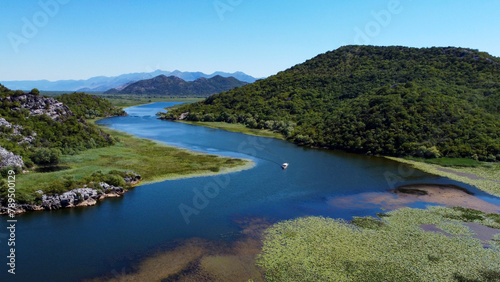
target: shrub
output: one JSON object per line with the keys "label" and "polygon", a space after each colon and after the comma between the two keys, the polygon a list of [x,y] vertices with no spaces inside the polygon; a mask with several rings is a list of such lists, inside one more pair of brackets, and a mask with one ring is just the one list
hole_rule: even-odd
{"label": "shrub", "polygon": [[26,167],[27,168],[29,169],[33,167],[34,165],[33,161],[30,159],[26,159],[24,162],[24,163]]}
{"label": "shrub", "polygon": [[112,185],[118,187],[122,187],[126,186],[125,180],[120,176],[115,174],[109,174],[103,177],[103,181],[110,185]]}
{"label": "shrub", "polygon": [[207,122],[211,122],[215,121],[215,116],[212,114],[207,114],[203,116],[203,121]]}
{"label": "shrub", "polygon": [[305,135],[300,135],[300,134],[295,137],[294,142],[300,144],[307,144],[305,145],[311,144],[313,143],[313,139],[309,136]]}
{"label": "shrub", "polygon": [[40,93],[40,92],[37,88],[33,88],[30,92],[30,94],[39,95]]}
{"label": "shrub", "polygon": [[59,163],[61,156],[61,151],[57,149],[51,148],[52,149],[46,148],[40,148],[35,151],[31,156],[31,160],[36,164],[44,166],[47,165],[55,165]]}
{"label": "shrub", "polygon": [[437,158],[441,157],[441,153],[439,151],[436,146],[431,146],[433,147],[428,148],[425,146],[420,146],[416,152],[416,156],[420,157],[429,158]]}
{"label": "shrub", "polygon": [[7,167],[3,167],[0,171],[1,176],[5,178],[9,175],[8,171],[13,170],[17,176],[19,174],[22,172],[22,169],[18,166],[5,166]]}
{"label": "shrub", "polygon": [[227,123],[237,123],[237,118],[233,115],[229,115],[226,120]]}

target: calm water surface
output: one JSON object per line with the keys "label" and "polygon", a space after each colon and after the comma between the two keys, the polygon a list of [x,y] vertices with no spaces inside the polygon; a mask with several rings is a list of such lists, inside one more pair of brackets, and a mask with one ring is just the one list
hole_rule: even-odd
{"label": "calm water surface", "polygon": [[[112,128],[124,131],[140,137],[161,141],[178,147],[214,154],[251,159],[257,165],[249,170],[213,177],[202,177],[169,181],[137,187],[120,199],[106,199],[94,207],[45,212],[27,213],[17,217],[17,274],[14,278],[6,275],[7,267],[3,265],[0,280],[25,281],[33,279],[47,281],[72,281],[120,272],[159,249],[169,248],[177,240],[195,237],[213,240],[233,240],[240,228],[234,221],[243,218],[263,217],[275,221],[309,215],[317,215],[349,219],[353,216],[373,215],[382,209],[370,206],[335,207],[327,203],[335,198],[367,192],[384,192],[398,185],[416,183],[456,184],[470,190],[483,199],[500,205],[499,199],[488,195],[470,186],[445,178],[430,175],[416,171],[409,173],[407,168],[387,159],[298,147],[285,141],[246,135],[179,123],[157,120],[155,114],[165,108],[179,103],[168,102],[151,104],[126,109],[130,116],[110,118],[99,122]],[[0,234],[2,257],[7,255],[5,226]],[[290,167],[284,171],[279,166],[284,162],[290,163]],[[188,216],[183,216],[180,207],[186,212],[196,212]],[[396,183],[386,181],[388,177],[401,180]],[[208,191],[210,198],[202,196],[204,189]],[[413,207],[423,207],[426,203],[415,203]],[[2,217],[3,226],[6,219]]]}

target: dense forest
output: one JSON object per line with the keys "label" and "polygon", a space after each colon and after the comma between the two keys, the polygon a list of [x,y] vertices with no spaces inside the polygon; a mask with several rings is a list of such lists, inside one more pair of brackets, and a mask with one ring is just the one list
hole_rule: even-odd
{"label": "dense forest", "polygon": [[170,76],[160,75],[151,79],[142,80],[129,85],[120,90],[116,89],[112,89],[105,92],[107,94],[146,94],[161,95],[177,97],[207,97],[210,95],[233,89],[247,84],[246,82],[240,81],[233,77],[224,77],[217,75],[211,78],[199,78],[193,81],[187,81],[175,76]]}
{"label": "dense forest", "polygon": [[0,146],[8,151],[21,156],[26,166],[31,167],[35,163],[41,165],[46,165],[56,162],[60,154],[73,154],[87,149],[108,146],[115,142],[111,136],[103,132],[96,126],[85,121],[85,117],[103,117],[124,113],[119,109],[112,107],[109,102],[94,96],[78,93],[63,96],[56,98],[65,104],[51,98],[39,96],[39,90],[33,89],[29,94],[22,91],[11,91],[0,84],[0,117],[3,122],[0,126]]}
{"label": "dense forest", "polygon": [[500,59],[476,50],[450,47],[446,48],[422,48],[358,46],[347,46],[323,54],[271,77],[230,91],[214,95],[201,102],[191,104],[171,111],[161,118],[175,119],[188,112],[186,119],[193,121],[222,121],[230,123],[242,123],[251,128],[269,129],[282,133],[288,140],[304,145],[325,147],[367,154],[380,154],[398,156],[414,156],[430,158],[443,156],[472,158],[491,161],[500,160]]}

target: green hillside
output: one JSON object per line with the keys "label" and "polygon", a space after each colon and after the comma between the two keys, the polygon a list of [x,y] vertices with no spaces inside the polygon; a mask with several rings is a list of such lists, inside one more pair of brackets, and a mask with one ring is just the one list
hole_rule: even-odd
{"label": "green hillside", "polygon": [[179,118],[181,113],[190,112],[186,119],[194,121],[223,121],[231,123],[242,123],[252,128],[270,129],[281,133],[288,139],[299,144],[338,149],[361,153],[400,156],[436,157],[440,156],[476,158],[483,160],[500,160],[500,59],[476,50],[457,48],[424,48],[357,46],[345,46],[334,51],[328,52],[264,80],[213,96],[202,102],[191,104],[167,113],[163,118]]}
{"label": "green hillside", "polygon": [[[31,166],[37,152],[50,152],[54,155],[71,154],[93,148],[105,147],[114,144],[114,139],[95,125],[86,121],[84,117],[91,111],[100,116],[107,116],[122,113],[121,109],[110,107],[109,103],[103,99],[84,94],[63,95],[59,101],[52,98],[39,96],[39,92],[35,89],[28,93],[21,91],[12,91],[0,85],[0,118],[4,121],[0,126],[0,146],[17,155],[21,156],[27,166]],[[65,101],[63,105],[60,101]]]}

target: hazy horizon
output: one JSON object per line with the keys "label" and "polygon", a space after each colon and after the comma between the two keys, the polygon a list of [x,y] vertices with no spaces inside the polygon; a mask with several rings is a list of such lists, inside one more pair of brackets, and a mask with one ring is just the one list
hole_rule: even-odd
{"label": "hazy horizon", "polygon": [[[147,71],[132,72],[122,73],[115,75],[95,75],[88,77],[79,78],[59,79],[46,79],[42,78],[40,79],[23,79],[9,80],[12,81],[47,81],[51,82],[69,80],[87,80],[92,78],[101,77],[118,77],[118,76],[131,74],[138,73],[144,73],[165,72],[170,72],[172,73],[177,71],[182,72],[198,72],[200,71],[192,70],[194,71],[186,70],[188,71],[180,70],[176,69],[172,70],[156,69],[156,70],[145,72]],[[212,75],[216,73],[222,72],[227,73],[237,73],[241,71],[229,72],[228,72],[221,70],[217,70],[219,71],[209,72],[211,73],[201,72],[207,75]],[[243,72],[241,72],[247,75],[251,76],[257,79],[267,78],[265,77],[257,77],[247,73]],[[1,81],[9,81],[7,80],[0,80]]]}

